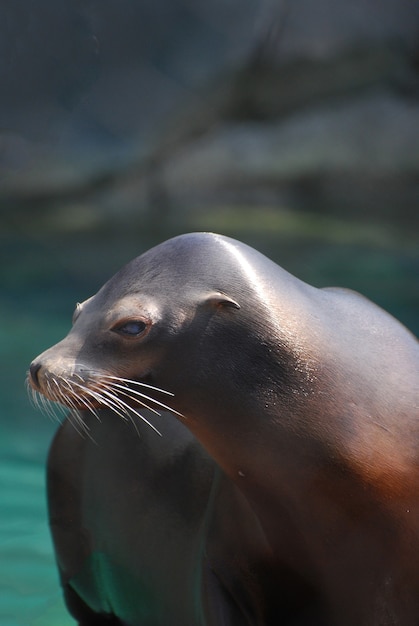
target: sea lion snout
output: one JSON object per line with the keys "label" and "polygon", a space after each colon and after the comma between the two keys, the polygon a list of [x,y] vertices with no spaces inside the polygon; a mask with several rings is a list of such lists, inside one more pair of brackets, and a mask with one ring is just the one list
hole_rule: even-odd
{"label": "sea lion snout", "polygon": [[39,383],[38,374],[41,368],[41,363],[40,363],[36,360],[34,360],[30,365],[28,378],[31,385],[34,389],[39,390],[40,386]]}
{"label": "sea lion snout", "polygon": [[89,369],[84,362],[77,362],[77,357],[76,346],[66,338],[39,355],[34,359],[30,365],[28,373],[28,385],[36,392],[41,393],[52,400],[56,400],[54,390],[59,384],[76,379],[85,381],[89,374]]}
{"label": "sea lion snout", "polygon": [[86,368],[80,367],[66,359],[61,359],[46,361],[41,360],[39,356],[31,363],[28,374],[28,381],[32,388],[38,391],[44,392],[45,382],[49,379],[55,378],[70,379],[75,376],[85,379],[86,377]]}
{"label": "sea lion snout", "polygon": [[39,398],[42,397],[49,401],[74,409],[88,409],[92,410],[97,403],[87,389],[91,383],[92,371],[85,366],[76,364],[73,359],[55,354],[49,357],[41,355],[31,363],[28,374],[28,382],[35,404],[39,404]]}

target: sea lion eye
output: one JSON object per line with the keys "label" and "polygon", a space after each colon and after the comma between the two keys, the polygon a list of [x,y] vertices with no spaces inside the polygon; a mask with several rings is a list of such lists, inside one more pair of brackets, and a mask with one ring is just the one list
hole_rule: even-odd
{"label": "sea lion eye", "polygon": [[147,325],[144,321],[138,320],[139,321],[133,320],[124,323],[114,328],[113,330],[118,333],[128,336],[132,337],[136,337],[140,335],[144,332],[147,327]]}

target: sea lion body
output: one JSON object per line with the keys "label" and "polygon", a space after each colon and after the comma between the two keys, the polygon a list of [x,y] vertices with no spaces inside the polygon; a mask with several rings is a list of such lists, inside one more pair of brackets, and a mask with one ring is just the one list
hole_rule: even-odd
{"label": "sea lion body", "polygon": [[[123,421],[108,409],[99,411],[100,421],[91,414],[84,418],[89,435],[81,436],[70,419],[65,420],[57,433],[50,450],[48,465],[48,496],[50,525],[67,606],[80,625],[117,624],[157,626],[189,626],[251,625],[260,623],[264,612],[257,586],[263,582],[251,573],[264,540],[251,510],[244,497],[223,474],[185,427],[167,414],[158,417],[145,413],[160,429],[162,438],[146,427],[139,437],[135,421]],[[227,547],[229,559],[223,557]]]}
{"label": "sea lion body", "polygon": [[[265,615],[275,615],[276,623],[262,616],[260,623],[338,626],[417,626],[419,615],[419,353],[418,341],[395,319],[360,295],[342,289],[317,289],[300,281],[248,246],[219,235],[197,233],[174,238],[134,259],[76,311],[74,327],[64,340],[43,354],[32,365],[32,385],[47,396],[79,409],[108,402],[102,391],[125,392],[112,384],[113,376],[173,392],[169,405],[244,497],[253,513],[257,557],[252,541],[244,541],[244,553],[249,547],[249,561],[265,563],[278,593],[271,595],[267,583],[257,584],[256,603],[264,606]],[[148,389],[148,402],[159,402],[159,392]],[[247,580],[239,567],[236,580]],[[220,560],[230,563],[227,549]]]}

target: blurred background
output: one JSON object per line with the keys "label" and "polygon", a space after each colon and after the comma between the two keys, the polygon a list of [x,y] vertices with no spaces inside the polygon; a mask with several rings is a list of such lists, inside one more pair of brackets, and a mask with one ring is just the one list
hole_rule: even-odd
{"label": "blurred background", "polygon": [[44,491],[44,463],[55,425],[29,404],[24,383],[29,361],[67,332],[75,303],[93,294],[121,265],[163,239],[186,231],[209,230],[233,236],[259,249],[288,270],[316,286],[339,285],[357,289],[397,316],[415,333],[419,333],[419,5],[415,0],[108,0],[6,0],[0,4],[0,316],[0,626],[70,626],[61,599],[47,526]]}

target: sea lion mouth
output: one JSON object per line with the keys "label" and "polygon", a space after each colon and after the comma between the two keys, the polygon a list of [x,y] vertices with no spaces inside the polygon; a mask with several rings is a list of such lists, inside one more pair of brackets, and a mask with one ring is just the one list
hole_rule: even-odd
{"label": "sea lion mouth", "polygon": [[185,417],[169,405],[153,396],[157,394],[173,397],[173,393],[145,382],[102,373],[93,375],[89,371],[89,376],[85,377],[75,373],[68,377],[45,372],[43,376],[42,385],[37,389],[29,380],[28,385],[33,402],[39,408],[56,418],[54,408],[57,404],[76,412],[87,411],[92,413],[99,419],[98,410],[107,408],[111,410],[124,420],[132,420],[132,414],[137,416],[160,435],[155,426],[140,413],[137,407],[146,409],[159,416],[161,410],[170,412],[180,417]]}

